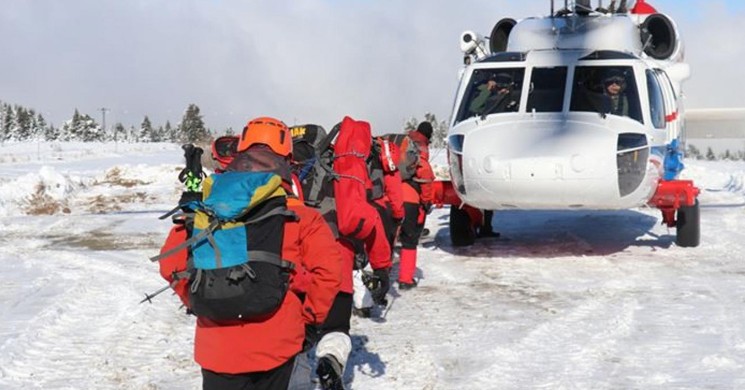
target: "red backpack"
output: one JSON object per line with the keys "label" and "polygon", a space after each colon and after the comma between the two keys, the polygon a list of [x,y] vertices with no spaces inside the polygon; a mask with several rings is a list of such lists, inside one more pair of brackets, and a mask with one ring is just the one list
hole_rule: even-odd
{"label": "red backpack", "polygon": [[374,227],[374,220],[369,215],[378,215],[368,202],[367,192],[372,186],[368,173],[366,162],[370,152],[372,139],[371,134],[370,124],[363,121],[357,121],[345,116],[340,125],[338,136],[334,145],[334,152],[333,169],[338,178],[334,182],[334,193],[336,200],[336,205],[338,228],[341,235],[359,239],[363,239],[369,235]]}

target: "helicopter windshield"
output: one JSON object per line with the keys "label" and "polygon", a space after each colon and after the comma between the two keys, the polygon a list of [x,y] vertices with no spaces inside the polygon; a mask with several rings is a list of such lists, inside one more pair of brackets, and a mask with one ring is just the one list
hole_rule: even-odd
{"label": "helicopter windshield", "polygon": [[643,123],[638,91],[634,76],[634,72],[632,66],[577,66],[575,71],[570,111],[586,111],[599,113],[604,117],[609,114],[628,117]]}
{"label": "helicopter windshield", "polygon": [[456,123],[475,116],[485,116],[490,114],[510,112],[517,112],[520,107],[520,95],[524,77],[524,68],[502,68],[498,69],[478,69],[474,70],[456,119]]}
{"label": "helicopter windshield", "polygon": [[565,86],[567,73],[567,67],[557,67],[541,68],[537,67],[532,70],[530,87],[528,96],[527,107],[528,112],[559,112],[563,111]]}

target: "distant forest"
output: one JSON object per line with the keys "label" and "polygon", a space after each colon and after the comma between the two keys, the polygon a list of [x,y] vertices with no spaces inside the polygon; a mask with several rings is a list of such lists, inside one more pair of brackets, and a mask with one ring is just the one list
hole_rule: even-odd
{"label": "distant forest", "polygon": [[211,131],[205,127],[199,107],[191,103],[187,108],[180,123],[173,127],[168,121],[163,125],[154,126],[146,115],[139,127],[131,126],[127,129],[122,123],[116,123],[104,130],[100,124],[88,114],[81,113],[76,109],[71,118],[63,123],[61,127],[56,127],[46,121],[40,112],[18,105],[13,105],[0,101],[0,142],[15,141],[72,141],[95,142],[111,141],[128,142],[175,142],[180,143],[205,141],[213,137]]}
{"label": "distant forest", "polygon": [[[105,128],[89,115],[75,110],[71,118],[58,127],[48,123],[41,114],[32,109],[0,101],[0,143],[10,141],[72,141],[95,142],[113,141],[124,142],[155,142],[198,143],[208,141],[219,135],[233,135],[232,129],[228,129],[218,134],[206,127],[197,104],[190,104],[185,111],[181,121],[175,127],[168,121],[163,125],[154,126],[146,115],[139,127],[131,126],[127,129],[121,122]],[[447,122],[438,120],[435,114],[425,112],[423,120],[429,121],[433,126],[432,147],[437,148],[444,147],[448,128]],[[403,123],[402,131],[414,130],[420,122],[415,116]]]}
{"label": "distant forest", "polygon": [[732,152],[728,149],[721,153],[716,154],[711,147],[708,147],[706,151],[702,153],[701,151],[693,145],[689,144],[686,150],[686,157],[691,159],[712,161],[719,160],[745,161],[745,150],[737,150]]}

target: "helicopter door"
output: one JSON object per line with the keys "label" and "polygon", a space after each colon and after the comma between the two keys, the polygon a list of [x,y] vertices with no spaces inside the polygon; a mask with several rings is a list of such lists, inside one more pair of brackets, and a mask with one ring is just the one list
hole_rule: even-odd
{"label": "helicopter door", "polygon": [[681,121],[679,117],[679,110],[673,86],[667,75],[664,71],[657,69],[655,72],[658,78],[661,89],[662,87],[666,110],[667,136],[666,140],[668,143],[679,136],[680,132],[680,127]]}

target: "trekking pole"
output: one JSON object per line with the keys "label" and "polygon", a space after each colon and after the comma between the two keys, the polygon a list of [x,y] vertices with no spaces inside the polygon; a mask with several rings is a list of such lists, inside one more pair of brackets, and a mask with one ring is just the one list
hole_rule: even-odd
{"label": "trekking pole", "polygon": [[145,293],[145,298],[138,303],[141,304],[147,301],[148,302],[152,304],[152,299],[169,289],[172,286],[168,285],[167,285],[150,294]]}
{"label": "trekking pole", "polygon": [[201,164],[201,157],[203,153],[203,149],[192,144],[184,144],[182,147],[186,163],[185,167],[179,175],[179,180],[186,186],[186,192],[198,192],[203,177],[205,176]]}
{"label": "trekking pole", "polygon": [[393,297],[390,302],[390,303],[386,308],[381,317],[383,319],[385,319],[387,315],[388,312],[393,305],[397,297],[398,296],[393,296]]}

